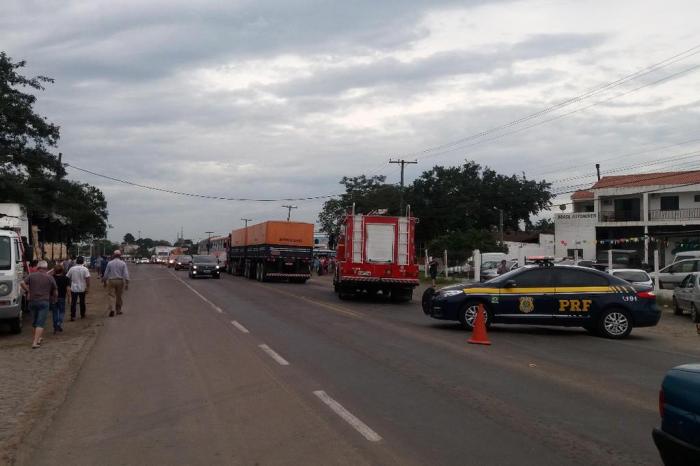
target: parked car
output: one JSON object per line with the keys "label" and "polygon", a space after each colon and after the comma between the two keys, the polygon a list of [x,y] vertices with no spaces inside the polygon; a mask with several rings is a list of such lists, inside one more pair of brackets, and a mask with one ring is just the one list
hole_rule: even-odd
{"label": "parked car", "polygon": [[670,369],[664,378],[659,395],[659,408],[661,419],[661,427],[653,430],[652,435],[661,457],[665,465],[700,465],[700,364],[686,364]]}
{"label": "parked car", "polygon": [[674,263],[660,270],[658,276],[658,278],[654,273],[651,277],[658,281],[659,287],[661,289],[673,289],[678,286],[690,273],[700,271],[700,259],[689,259]]}
{"label": "parked car", "polygon": [[612,271],[608,270],[608,273],[614,276],[625,280],[631,284],[637,289],[653,287],[653,281],[650,275],[646,271],[639,269],[613,269]]}
{"label": "parked car", "polygon": [[700,315],[697,310],[700,305],[700,273],[695,272],[688,275],[673,292],[673,302],[674,314],[678,315],[682,315],[684,311],[689,311],[694,322],[700,322]]}
{"label": "parked car", "polygon": [[680,252],[674,255],[674,263],[677,262],[688,259],[700,259],[700,251],[683,251],[685,252]]}

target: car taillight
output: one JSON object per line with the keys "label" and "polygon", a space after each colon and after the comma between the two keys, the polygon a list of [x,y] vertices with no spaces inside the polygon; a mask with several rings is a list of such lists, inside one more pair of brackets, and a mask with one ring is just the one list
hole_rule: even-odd
{"label": "car taillight", "polygon": [[662,388],[659,392],[659,412],[662,419],[664,416],[665,401],[664,392]]}
{"label": "car taillight", "polygon": [[656,297],[655,293],[652,291],[641,291],[637,293],[637,297],[641,299],[655,299]]}

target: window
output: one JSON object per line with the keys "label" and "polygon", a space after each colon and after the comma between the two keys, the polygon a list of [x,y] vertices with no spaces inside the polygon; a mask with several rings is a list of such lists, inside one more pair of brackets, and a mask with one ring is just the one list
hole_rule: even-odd
{"label": "window", "polygon": [[679,210],[679,196],[661,196],[660,199],[660,210],[665,211],[670,211]]}
{"label": "window", "polygon": [[689,275],[682,280],[679,286],[681,288],[686,288],[688,285],[689,279],[690,281],[692,277]]}
{"label": "window", "polygon": [[4,236],[0,238],[0,269],[5,270],[10,270],[11,266],[11,237]]}
{"label": "window", "polygon": [[696,262],[698,262],[694,260],[690,260],[675,264],[669,267],[668,273],[690,273],[694,271]]}
{"label": "window", "polygon": [[542,268],[529,269],[511,278],[516,282],[516,287],[543,287],[552,286],[553,284],[554,267],[540,267]]}
{"label": "window", "polygon": [[576,257],[576,250],[578,253],[578,259],[581,259],[583,256],[583,249],[567,249],[567,257],[572,258]]}
{"label": "window", "polygon": [[650,280],[650,278],[646,272],[642,271],[622,271],[618,272],[613,270],[613,275],[629,282],[645,282]]}
{"label": "window", "polygon": [[700,202],[700,194],[696,194],[695,196],[694,194],[694,202]]}
{"label": "window", "polygon": [[556,276],[557,286],[565,287],[584,286],[608,286],[609,282],[608,278],[591,271],[579,270],[566,268],[556,269]]}

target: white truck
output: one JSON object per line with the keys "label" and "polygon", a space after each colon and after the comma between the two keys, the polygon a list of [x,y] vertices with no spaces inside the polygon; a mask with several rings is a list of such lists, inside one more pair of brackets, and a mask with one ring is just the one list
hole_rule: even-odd
{"label": "white truck", "polygon": [[25,298],[20,285],[25,276],[25,269],[22,254],[22,247],[21,238],[17,232],[6,226],[0,230],[0,320],[4,321],[9,323],[11,332],[16,334],[22,331],[23,313],[26,308]]}

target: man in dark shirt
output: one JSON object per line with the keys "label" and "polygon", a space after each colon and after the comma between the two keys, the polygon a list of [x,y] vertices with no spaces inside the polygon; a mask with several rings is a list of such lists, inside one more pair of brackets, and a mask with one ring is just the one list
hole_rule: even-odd
{"label": "man in dark shirt", "polygon": [[54,333],[61,332],[63,331],[63,324],[66,306],[66,298],[70,289],[70,279],[67,277],[61,264],[57,264],[54,268],[54,272],[53,276],[57,286],[57,298],[52,307],[53,324],[54,328]]}
{"label": "man in dark shirt", "polygon": [[43,330],[50,306],[50,303],[56,299],[57,295],[57,286],[54,278],[47,273],[48,266],[47,262],[42,260],[38,262],[36,272],[29,274],[21,284],[26,293],[30,311],[33,317],[33,349],[39,348],[42,342]]}

